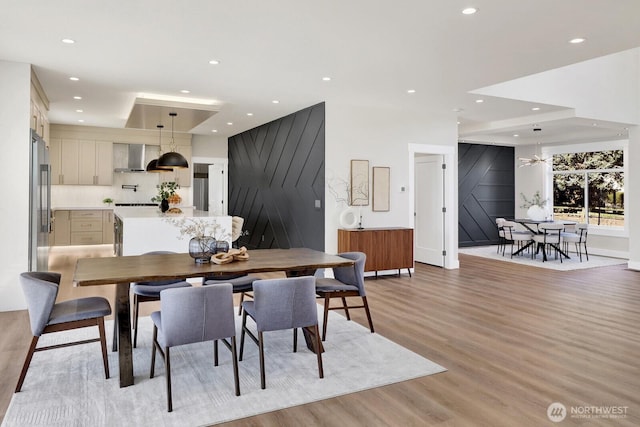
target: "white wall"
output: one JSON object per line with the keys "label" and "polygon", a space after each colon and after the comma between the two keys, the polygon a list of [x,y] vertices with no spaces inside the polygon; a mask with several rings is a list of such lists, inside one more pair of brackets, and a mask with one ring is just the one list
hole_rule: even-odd
{"label": "white wall", "polygon": [[2,267],[0,273],[0,311],[18,310],[26,308],[18,277],[21,272],[28,271],[29,216],[29,187],[30,109],[30,91],[31,69],[29,64],[0,61],[0,124],[3,133],[2,146],[4,161],[0,173],[0,181],[4,183],[3,190],[3,203],[0,203],[0,234],[5,241],[0,247],[0,258]]}
{"label": "white wall", "polygon": [[[369,166],[383,166],[390,167],[390,212],[372,212],[370,204],[362,208],[363,224],[365,228],[391,226],[412,227],[410,209],[413,186],[410,175],[409,152],[409,144],[429,144],[457,146],[457,126],[455,117],[447,115],[426,114],[375,107],[354,106],[334,103],[327,101],[326,106],[325,168],[326,182],[336,178],[349,181],[350,159],[369,160]],[[330,253],[337,253],[337,232],[340,212],[346,208],[346,204],[338,204],[332,196],[328,188],[325,188],[325,250]],[[457,174],[454,187],[456,193],[454,199],[457,200]],[[401,187],[405,187],[405,192],[401,191]],[[457,246],[457,232],[455,237]]]}
{"label": "white wall", "polygon": [[196,157],[219,158],[228,158],[228,147],[227,138],[225,137],[210,135],[212,136],[193,135],[192,142],[192,156]]}

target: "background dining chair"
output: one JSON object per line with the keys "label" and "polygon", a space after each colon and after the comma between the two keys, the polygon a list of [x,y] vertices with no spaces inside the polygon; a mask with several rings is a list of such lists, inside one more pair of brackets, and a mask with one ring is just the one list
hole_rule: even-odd
{"label": "background dining chair", "polygon": [[[510,221],[503,221],[502,226],[504,235],[505,243],[503,247],[503,257],[505,250],[507,242],[511,244],[511,258],[513,258],[514,253],[519,253],[531,242],[533,237],[533,233],[526,231],[521,231],[517,230],[517,223]],[[514,251],[514,246],[516,246],[516,251]]]}
{"label": "background dining chair", "polygon": [[505,236],[505,232],[503,226],[504,221],[505,223],[505,218],[496,218],[496,220],[495,220],[498,232],[498,238],[497,253],[500,253],[501,248],[504,256],[504,248],[506,244]]}
{"label": "background dining chair", "polygon": [[[111,314],[111,308],[107,299],[100,297],[88,297],[55,303],[58,292],[61,274],[52,272],[26,272],[20,274],[20,282],[26,300],[33,337],[16,387],[15,392],[20,392],[34,352],[99,341],[101,345],[105,377],[109,379],[109,372],[104,325],[104,317]],[[36,348],[39,338],[43,334],[85,327],[98,326],[99,338]]]}
{"label": "background dining chair", "polygon": [[[366,296],[364,281],[364,268],[366,260],[366,254],[359,252],[345,252],[337,255],[355,261],[353,266],[333,268],[334,278],[318,278],[316,282],[316,294],[324,299],[324,310],[322,340],[326,340],[326,335],[329,310],[344,310],[347,319],[350,320],[349,309],[364,308],[365,310],[371,332],[373,333],[374,329]],[[362,305],[352,306],[347,305],[347,297],[360,297],[362,300]],[[338,306],[330,307],[330,301],[334,298],[340,298],[342,305]]]}
{"label": "background dining chair", "polygon": [[[203,278],[203,285],[214,285],[224,283],[231,283],[233,287],[233,293],[240,293],[240,297],[238,315],[242,315],[242,304],[246,296],[252,298],[252,283],[259,278],[258,277],[250,274],[225,274],[227,275],[210,276]],[[236,242],[242,234],[242,227],[244,222],[244,218],[237,216],[232,216],[232,231],[231,236],[232,242],[232,246],[237,246]]]}
{"label": "background dining chair", "polygon": [[[547,252],[549,248],[553,248],[556,252],[556,259],[558,251],[561,251],[560,247],[561,239],[561,233],[564,228],[564,224],[554,223],[543,223],[538,226],[540,233],[533,236],[533,240],[537,243],[537,247],[536,254],[538,249],[542,249],[543,255],[543,262],[548,261],[548,256]],[[561,253],[560,258],[561,264],[563,259],[563,255]]]}
{"label": "background dining chair", "polygon": [[[131,288],[133,295],[133,327],[134,331],[133,344],[133,348],[137,347],[138,324],[139,312],[139,304],[145,302],[156,301],[160,300],[160,292],[163,290],[176,288],[191,287],[191,284],[185,281],[172,279],[173,280],[140,282],[134,282],[131,284]],[[143,254],[146,255],[153,255],[170,254],[175,252],[163,251],[154,251]]]}
{"label": "background dining chair", "polygon": [[579,255],[580,262],[582,262],[582,247],[584,247],[584,250],[587,261],[588,261],[587,241],[587,237],[588,225],[585,223],[581,223],[573,226],[574,230],[573,232],[567,230],[567,227],[561,234],[562,242],[566,253],[570,252],[569,251],[569,243],[575,243],[576,254]]}
{"label": "background dining chair", "polygon": [[[254,282],[254,300],[243,302],[243,313],[239,360],[243,359],[244,339],[246,333],[259,346],[259,352],[261,385],[262,390],[266,388],[264,353],[264,332],[280,330],[293,329],[293,351],[297,352],[297,328],[313,328],[314,333],[319,377],[323,379],[322,350],[318,327],[317,306],[315,299],[315,278],[310,276],[277,279],[259,280]],[[247,317],[251,317],[255,322],[258,333],[258,338],[248,329],[246,323]]]}
{"label": "background dining chair", "polygon": [[[154,378],[156,351],[159,351],[164,360],[166,374],[167,406],[168,412],[172,412],[171,372],[170,351],[172,347],[200,342],[214,341],[214,366],[218,366],[218,339],[222,341],[230,350],[232,354],[235,388],[235,395],[240,396],[238,365],[236,349],[235,323],[233,309],[233,297],[231,284],[207,287],[194,287],[163,290],[160,295],[161,307],[160,311],[152,312],[151,317],[154,325],[153,334],[153,344],[151,360],[150,378]],[[230,337],[231,342],[227,341]]]}

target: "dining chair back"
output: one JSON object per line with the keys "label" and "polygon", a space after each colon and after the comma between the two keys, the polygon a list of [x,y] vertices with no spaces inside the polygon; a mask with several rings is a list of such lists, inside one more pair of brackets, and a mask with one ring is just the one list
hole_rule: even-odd
{"label": "dining chair back", "polygon": [[[542,250],[543,254],[543,262],[548,260],[547,250],[551,248],[555,250],[556,256],[560,250],[561,236],[562,231],[564,228],[564,224],[558,223],[541,223],[538,227],[540,233],[533,236],[533,240],[538,243],[538,248]],[[562,264],[563,257],[561,253],[560,258]]]}
{"label": "dining chair back", "polygon": [[[324,298],[324,309],[322,341],[326,340],[326,335],[328,319],[328,314],[330,310],[344,310],[346,318],[351,321],[349,309],[364,308],[371,332],[374,333],[374,329],[366,295],[364,280],[364,270],[366,259],[366,254],[361,252],[345,252],[337,255],[355,261],[354,266],[341,267],[333,268],[333,272],[334,278],[318,278],[316,284],[316,293],[319,297]],[[348,305],[346,298],[359,296],[362,300],[362,305]],[[330,307],[330,301],[338,297],[342,303],[342,305]]]}
{"label": "dining chair back", "polygon": [[498,254],[502,250],[504,255],[504,247],[506,243],[505,238],[505,232],[503,227],[504,221],[505,223],[505,218],[496,218],[495,222],[496,222],[497,229],[498,233],[498,239],[497,252]]}
{"label": "dining chair back", "polygon": [[[101,342],[105,378],[109,379],[109,373],[104,326],[104,317],[111,314],[111,308],[107,299],[100,297],[88,297],[55,303],[58,293],[61,275],[54,272],[26,272],[20,274],[20,281],[26,301],[30,320],[31,329],[33,336],[30,347],[27,353],[15,391],[20,392],[34,352],[93,342]],[[98,326],[99,338],[85,340],[36,348],[40,337],[43,334],[85,327]]]}
{"label": "dining chair back", "polygon": [[[191,283],[181,280],[171,279],[171,280],[136,282],[131,283],[131,288],[133,295],[133,327],[134,331],[133,344],[133,348],[137,347],[139,308],[140,303],[146,302],[159,301],[160,299],[160,292],[163,290],[176,288],[191,287]],[[155,255],[170,254],[175,253],[168,251],[154,251],[143,254],[146,255]],[[114,343],[116,338],[115,333],[114,334]]]}
{"label": "dining chair back", "polygon": [[153,334],[153,346],[151,359],[150,378],[154,377],[156,351],[160,352],[164,360],[166,375],[167,403],[168,412],[172,412],[171,370],[170,351],[172,347],[199,342],[214,341],[214,366],[218,366],[218,339],[222,341],[231,352],[233,366],[236,396],[240,396],[239,377],[236,350],[236,342],[232,287],[230,283],[216,286],[166,289],[160,292],[161,310],[150,314],[154,325]]}
{"label": "dining chair back", "polygon": [[[323,379],[322,354],[318,328],[317,305],[315,299],[315,276],[303,276],[279,279],[256,280],[253,284],[254,300],[243,302],[243,316],[239,360],[243,359],[244,340],[246,334],[258,345],[259,350],[261,385],[262,390],[266,388],[264,350],[264,332],[282,330],[293,329],[293,351],[297,352],[297,328],[311,328],[316,340],[315,344],[319,376]],[[247,327],[247,317],[251,317],[255,323],[258,334],[257,338]]]}
{"label": "dining chair back", "polygon": [[[531,242],[533,235],[531,232],[525,231],[519,231],[517,228],[518,224],[513,221],[506,221],[506,220],[502,222],[502,226],[504,235],[505,244],[503,247],[503,256],[505,251],[506,243],[511,243],[511,259],[514,253],[520,253],[526,245],[527,245]],[[513,250],[515,245],[515,251]]]}
{"label": "dining chair back", "polygon": [[563,245],[565,250],[568,254],[569,248],[569,244],[574,242],[576,253],[579,257],[580,262],[582,262],[582,247],[584,247],[584,251],[587,261],[589,260],[588,255],[587,246],[588,224],[584,223],[574,224],[574,230],[571,232],[566,229],[561,234]]}

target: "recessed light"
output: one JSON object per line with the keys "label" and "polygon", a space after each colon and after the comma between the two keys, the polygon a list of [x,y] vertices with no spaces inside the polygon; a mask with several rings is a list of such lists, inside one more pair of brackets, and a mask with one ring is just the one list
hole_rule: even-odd
{"label": "recessed light", "polygon": [[272,100],[273,105],[274,104],[278,104],[280,102],[277,100]]}
{"label": "recessed light", "polygon": [[81,100],[83,98],[80,96],[74,96],[73,99],[77,100]]}
{"label": "recessed light", "polygon": [[253,113],[247,113],[247,116],[253,116]]}
{"label": "recessed light", "polygon": [[539,111],[540,109],[540,107],[532,107],[531,110],[534,111]]}
{"label": "recessed light", "polygon": [[410,89],[406,91],[408,92],[406,93],[412,94],[416,92],[416,90],[414,89]]}
{"label": "recessed light", "polygon": [[74,81],[78,81],[81,80],[77,77],[69,77],[69,80]]}
{"label": "recessed light", "polygon": [[79,119],[78,122],[82,123],[85,121],[83,119]]}
{"label": "recessed light", "polygon": [[466,15],[470,15],[475,14],[478,10],[477,8],[469,7],[462,10],[462,13]]}
{"label": "recessed light", "polygon": [[218,60],[212,59],[214,60],[210,60],[209,63],[209,64],[214,65],[219,65],[220,63],[220,61]]}
{"label": "recessed light", "polygon": [[61,40],[63,42],[61,43],[68,44],[74,44],[75,42],[75,40],[69,38],[65,38]]}
{"label": "recessed light", "polygon": [[478,99],[474,101],[477,103],[482,103],[485,101],[482,99]]}
{"label": "recessed light", "polygon": [[519,137],[519,134],[513,134],[513,137]]}
{"label": "recessed light", "polygon": [[462,123],[459,121],[457,121],[457,124],[459,125]]}
{"label": "recessed light", "polygon": [[598,126],[598,124],[597,123],[593,123],[592,126]]}
{"label": "recessed light", "polygon": [[219,131],[217,129],[213,129],[212,131],[211,129],[211,132],[216,133]]}
{"label": "recessed light", "polygon": [[84,111],[82,109],[81,109],[74,110],[78,113],[82,113]]}
{"label": "recessed light", "polygon": [[331,81],[331,77],[323,77],[322,80],[325,81]]}
{"label": "recessed light", "polygon": [[569,43],[574,44],[578,44],[582,43],[587,39],[583,38],[581,38],[577,37],[579,38],[574,38],[569,41]]}
{"label": "recessed light", "polygon": [[233,125],[233,123],[231,122],[227,122],[227,125]]}
{"label": "recessed light", "polygon": [[190,90],[182,89],[184,90],[179,91],[184,94],[188,94],[192,92]]}

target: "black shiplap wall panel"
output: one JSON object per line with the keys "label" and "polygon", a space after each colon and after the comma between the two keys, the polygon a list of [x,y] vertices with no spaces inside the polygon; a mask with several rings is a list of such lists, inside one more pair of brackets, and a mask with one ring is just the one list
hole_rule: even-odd
{"label": "black shiplap wall panel", "polygon": [[497,217],[513,218],[514,212],[514,147],[460,143],[458,147],[459,219],[459,247],[494,244],[498,242],[498,236],[495,221]]}
{"label": "black shiplap wall panel", "polygon": [[[324,168],[325,138],[324,125],[325,113],[324,102],[229,138],[229,214],[245,217],[244,229],[250,234],[240,238],[238,243],[249,248],[276,248],[307,247],[324,251]],[[315,208],[315,200],[320,200],[322,208]]]}

